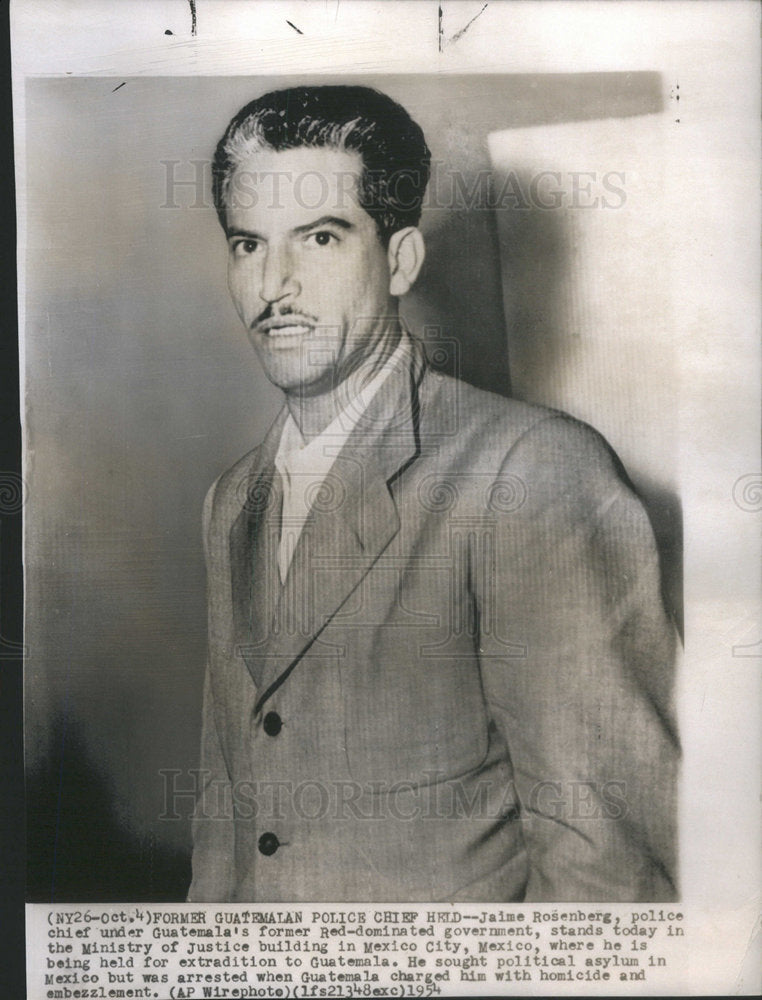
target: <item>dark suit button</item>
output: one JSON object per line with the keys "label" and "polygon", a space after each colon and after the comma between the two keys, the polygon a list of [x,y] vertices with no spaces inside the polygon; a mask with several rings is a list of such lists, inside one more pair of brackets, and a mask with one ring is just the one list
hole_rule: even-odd
{"label": "dark suit button", "polygon": [[261,853],[266,856],[269,856],[275,853],[280,845],[280,843],[276,835],[270,832],[268,832],[261,835],[258,841],[258,848]]}
{"label": "dark suit button", "polygon": [[277,736],[281,730],[282,726],[282,722],[281,718],[277,712],[271,711],[266,714],[263,721],[263,727],[265,732],[269,735],[273,737]]}

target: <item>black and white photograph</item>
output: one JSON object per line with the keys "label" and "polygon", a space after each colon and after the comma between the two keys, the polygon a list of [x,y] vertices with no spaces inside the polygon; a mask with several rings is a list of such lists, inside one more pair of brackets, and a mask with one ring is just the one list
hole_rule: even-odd
{"label": "black and white photograph", "polygon": [[24,494],[24,719],[28,997],[185,997],[536,994],[754,991],[759,979],[758,907],[759,683],[759,339],[758,42],[755,4],[178,2],[53,4],[25,0],[12,11]]}

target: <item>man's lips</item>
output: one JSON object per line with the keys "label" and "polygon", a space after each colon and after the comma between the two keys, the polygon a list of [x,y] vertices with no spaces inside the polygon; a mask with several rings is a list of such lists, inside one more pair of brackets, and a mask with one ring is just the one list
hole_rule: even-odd
{"label": "man's lips", "polygon": [[309,333],[315,325],[315,320],[302,314],[288,314],[269,318],[255,324],[255,331],[274,339],[279,337],[300,336]]}

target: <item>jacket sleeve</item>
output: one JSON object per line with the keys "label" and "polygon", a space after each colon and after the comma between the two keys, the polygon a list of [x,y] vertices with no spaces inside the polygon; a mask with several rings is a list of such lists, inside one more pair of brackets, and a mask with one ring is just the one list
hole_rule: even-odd
{"label": "jacket sleeve", "polygon": [[[233,886],[233,860],[234,830],[231,781],[221,747],[215,715],[214,698],[208,661],[204,681],[200,759],[197,786],[197,798],[192,821],[192,879],[187,898],[187,902],[224,902],[230,900]],[[204,506],[204,544],[208,569],[209,563],[209,534],[213,499],[216,487],[216,482],[207,495]]]}
{"label": "jacket sleeve", "polygon": [[474,576],[480,628],[480,663],[486,700],[509,748],[529,863],[526,901],[655,901],[675,898],[674,848],[675,790],[678,753],[670,700],[677,637],[662,604],[658,558],[648,517],[618,468],[618,462],[600,436],[585,425],[558,415],[534,425],[511,449],[493,486],[492,547],[486,562]]}

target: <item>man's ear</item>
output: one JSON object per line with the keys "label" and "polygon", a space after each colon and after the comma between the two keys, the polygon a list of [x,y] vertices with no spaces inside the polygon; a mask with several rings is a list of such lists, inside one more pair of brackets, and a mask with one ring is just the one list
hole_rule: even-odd
{"label": "man's ear", "polygon": [[425,246],[422,234],[417,227],[407,227],[392,234],[388,248],[388,260],[390,271],[390,280],[389,291],[392,296],[399,297],[408,292],[417,278],[425,257]]}

